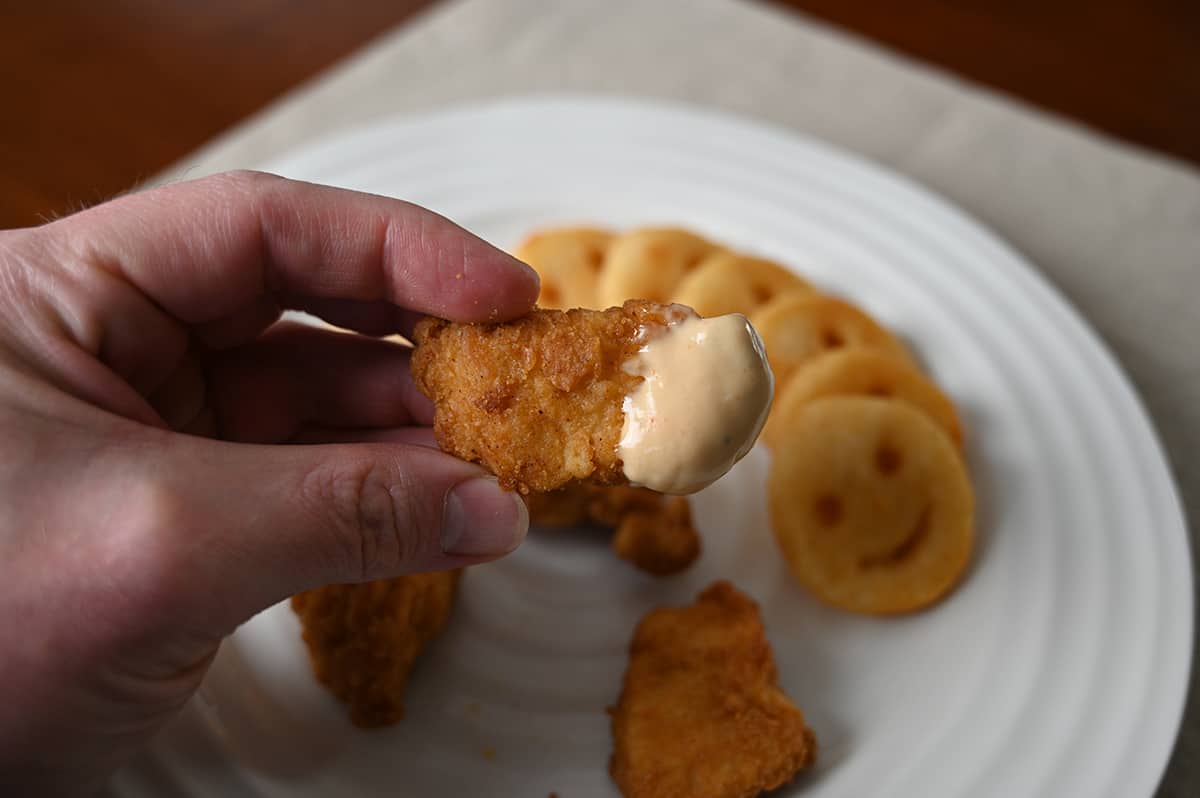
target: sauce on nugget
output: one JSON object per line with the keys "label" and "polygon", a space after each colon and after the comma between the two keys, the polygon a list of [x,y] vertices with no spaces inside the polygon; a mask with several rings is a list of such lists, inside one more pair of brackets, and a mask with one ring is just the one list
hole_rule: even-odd
{"label": "sauce on nugget", "polygon": [[670,318],[668,328],[649,339],[624,366],[626,371],[645,378],[623,401],[624,422],[618,450],[625,476],[634,484],[669,494],[690,494],[716,481],[751,449],[766,420],[772,400],[774,381],[760,336],[742,315],[734,314],[705,318],[682,312]]}

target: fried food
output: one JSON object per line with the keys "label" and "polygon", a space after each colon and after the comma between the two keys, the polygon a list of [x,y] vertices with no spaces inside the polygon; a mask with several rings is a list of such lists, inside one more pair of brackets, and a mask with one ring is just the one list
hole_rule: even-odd
{"label": "fried food", "polygon": [[816,741],[801,712],[779,687],[776,668],[756,602],[723,580],[706,589],[691,607],[654,609],[639,624],[634,635],[620,700],[611,712],[614,747],[609,770],[625,798],[748,798],[783,785],[816,759]]}
{"label": "fried food", "polygon": [[610,243],[597,286],[598,298],[601,307],[616,306],[634,298],[663,302],[669,302],[681,280],[708,255],[717,250],[716,246],[702,238],[684,230],[673,228],[644,228],[630,231],[619,236]]}
{"label": "fried food", "polygon": [[771,366],[776,378],[777,396],[797,368],[823,352],[843,348],[870,348],[911,363],[911,357],[902,344],[864,311],[846,301],[830,296],[807,292],[796,294],[784,294],[759,309],[750,319],[763,340]]}
{"label": "fried food", "polygon": [[626,515],[636,511],[652,511],[663,505],[664,495],[646,488],[625,485],[617,486],[601,486],[584,483],[574,483],[567,487],[548,493],[530,494],[526,499],[532,523],[544,526],[569,526],[592,525],[614,529]]}
{"label": "fried food", "polygon": [[701,539],[692,522],[689,502],[684,497],[671,497],[643,488],[628,486],[597,486],[580,483],[548,494],[534,494],[527,497],[532,523],[544,526],[598,526],[616,530],[611,544],[615,554],[643,571],[658,576],[672,575],[687,569],[701,553]]}
{"label": "fried food", "polygon": [[714,316],[732,313],[740,313],[749,316],[762,306],[783,294],[799,294],[813,292],[812,287],[807,282],[784,267],[768,260],[719,251],[708,256],[683,278],[676,289],[673,301],[691,307],[702,316]]}
{"label": "fried food", "polygon": [[428,317],[416,325],[412,372],[418,387],[435,405],[434,431],[442,448],[453,455],[488,466],[506,488],[526,493],[552,491],[578,479],[606,485],[627,483],[617,451],[624,420],[622,401],[642,379],[621,368],[655,329],[663,329],[680,310],[650,302],[634,301],[604,311],[572,310],[536,310],[517,320],[500,324],[457,324]]}
{"label": "fried food", "polygon": [[589,506],[592,499],[592,491],[600,488],[584,483],[573,483],[568,487],[545,493],[531,493],[524,497],[529,513],[531,524],[544,527],[561,527],[584,526],[593,524],[589,511]]}
{"label": "fried food", "polygon": [[789,419],[803,404],[823,397],[838,395],[863,395],[898,399],[907,402],[923,412],[949,435],[957,447],[962,448],[963,429],[953,402],[930,380],[908,362],[873,349],[853,348],[837,349],[819,355],[799,368],[780,393],[762,438],[772,447],[789,423]]}
{"label": "fried food", "polygon": [[901,400],[837,395],[805,403],[794,412],[783,429],[767,484],[773,531],[793,576],[822,600],[838,607],[862,613],[889,614],[917,610],[943,597],[964,574],[972,550],[974,497],[963,461],[948,435],[923,413]]}
{"label": "fried food", "polygon": [[538,302],[541,307],[553,309],[582,308],[594,308],[598,307],[597,292],[598,276],[603,265],[607,250],[614,236],[611,232],[596,228],[579,227],[550,229],[532,234],[515,250],[514,255],[535,269],[541,278],[541,291]]}
{"label": "fried food", "polygon": [[619,522],[612,543],[613,550],[619,558],[630,562],[642,571],[658,576],[672,575],[687,569],[698,557],[701,550],[700,538],[692,522],[689,502],[683,496],[664,497],[661,505],[651,510],[635,510],[626,514]]}
{"label": "fried food", "polygon": [[460,574],[459,570],[407,576],[358,584],[330,585],[293,596],[291,606],[299,617],[316,678],[349,707],[351,722],[362,728],[391,725],[402,719],[405,688],[418,657],[441,633],[452,610]]}

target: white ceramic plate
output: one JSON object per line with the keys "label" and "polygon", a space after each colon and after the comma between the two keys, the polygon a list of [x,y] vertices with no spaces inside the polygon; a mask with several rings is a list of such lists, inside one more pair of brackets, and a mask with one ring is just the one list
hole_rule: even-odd
{"label": "white ceramic plate", "polygon": [[1019,255],[945,202],[881,169],[797,136],[713,113],[618,100],[544,99],[500,102],[389,122],[336,138],[270,165],[285,175],[406,198],[438,210],[498,244],[511,246],[529,229],[566,220],[610,224],[679,223],[729,244],[791,264],[827,290],[850,296],[907,339],[964,412],[969,461],[979,500],[977,552],[965,585],[932,611],[893,620],[858,617],[821,606],[793,583],[775,554],[764,507],[767,455],[758,449],[722,481],[693,499],[705,549],[697,565],[680,577],[659,582],[629,569],[596,540],[534,534],[518,554],[468,573],[449,631],[424,660],[411,683],[405,720],[395,728],[367,733],[351,728],[342,709],[313,681],[291,612],[281,604],[249,622],[225,645],[197,701],[112,788],[117,795],[326,796],[616,796],[605,769],[611,746],[605,709],[617,697],[631,629],[644,611],[663,602],[685,603],[715,578],[730,578],[761,602],[785,689],[804,709],[821,742],[819,764],[784,796],[1081,796],[1150,796],[1163,770],[1180,719],[1192,642],[1191,578],[1185,528],[1164,457],[1132,389],[1094,334]]}

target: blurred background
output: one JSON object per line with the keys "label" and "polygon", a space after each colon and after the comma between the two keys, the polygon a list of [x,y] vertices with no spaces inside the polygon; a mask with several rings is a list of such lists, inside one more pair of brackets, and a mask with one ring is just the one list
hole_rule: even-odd
{"label": "blurred background", "polygon": [[[43,0],[36,2],[0,1],[0,64],[4,101],[0,109],[0,229],[31,225],[103,200],[147,179],[225,129],[384,32],[437,4],[437,0],[134,0]],[[773,0],[772,5],[791,8],[1133,143],[1200,164],[1200,3],[1195,0]]]}

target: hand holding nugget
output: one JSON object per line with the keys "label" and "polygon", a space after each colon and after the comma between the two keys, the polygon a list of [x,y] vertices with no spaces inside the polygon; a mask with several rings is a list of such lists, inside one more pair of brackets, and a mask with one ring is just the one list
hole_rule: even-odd
{"label": "hand holding nugget", "polygon": [[373,334],[406,333],[417,314],[434,313],[464,321],[510,318],[529,311],[539,290],[536,276],[525,266],[430,211],[396,200],[241,172],[134,194],[37,228],[0,232],[0,677],[7,690],[0,709],[0,795],[69,795],[93,789],[183,706],[202,679],[222,638],[255,613],[294,593],[332,582],[352,582],[479,562],[512,550],[525,532],[525,507],[483,471],[430,447],[427,404],[412,386],[408,348],[369,338],[276,323],[283,308],[307,309],[334,324]]}

